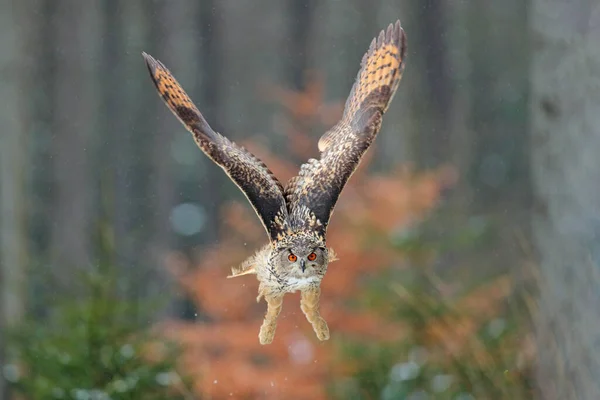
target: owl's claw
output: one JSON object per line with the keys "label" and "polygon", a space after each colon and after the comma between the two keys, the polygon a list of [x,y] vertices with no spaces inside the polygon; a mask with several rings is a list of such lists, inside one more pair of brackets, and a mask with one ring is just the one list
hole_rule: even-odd
{"label": "owl's claw", "polygon": [[313,328],[315,332],[317,337],[320,341],[324,341],[329,339],[330,335],[328,326],[326,322],[323,318],[318,318],[313,324]]}
{"label": "owl's claw", "polygon": [[261,327],[260,329],[259,336],[259,341],[261,345],[271,344],[273,340],[275,335],[276,327],[276,323],[270,323],[270,324],[265,321]]}

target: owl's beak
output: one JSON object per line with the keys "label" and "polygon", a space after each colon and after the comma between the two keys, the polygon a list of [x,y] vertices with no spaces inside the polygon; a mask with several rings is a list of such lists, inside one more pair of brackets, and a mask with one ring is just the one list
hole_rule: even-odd
{"label": "owl's beak", "polygon": [[305,272],[305,266],[306,268],[305,261],[306,260],[301,260],[300,264],[301,266],[302,272]]}

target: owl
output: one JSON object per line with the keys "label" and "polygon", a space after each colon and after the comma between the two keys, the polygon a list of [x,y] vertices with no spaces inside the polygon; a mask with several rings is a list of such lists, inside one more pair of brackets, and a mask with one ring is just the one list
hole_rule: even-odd
{"label": "owl", "polygon": [[320,341],[329,339],[329,329],[319,310],[320,285],[330,263],[337,259],[332,249],[326,245],[326,232],[337,200],[346,183],[358,166],[362,157],[376,137],[380,129],[383,117],[399,85],[405,64],[406,50],[406,37],[399,20],[374,38],[361,63],[361,67],[345,104],[343,115],[338,123],[318,140],[319,159],[310,159],[301,166],[298,175],[283,185],[260,159],[212,129],[198,109],[166,67],[150,55],[142,53],[151,77],[160,95],[170,109],[190,132],[200,149],[223,170],[245,195],[263,224],[269,239],[267,244],[238,267],[232,269],[231,278],[254,273],[259,281],[258,302],[264,297],[267,304],[267,311],[259,333],[260,344],[270,344],[274,339],[278,316],[286,293],[301,291],[300,307]]}

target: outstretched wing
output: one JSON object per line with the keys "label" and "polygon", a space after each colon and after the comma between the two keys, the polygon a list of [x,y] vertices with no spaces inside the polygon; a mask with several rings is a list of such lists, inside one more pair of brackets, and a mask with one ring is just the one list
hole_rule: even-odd
{"label": "outstretched wing", "polygon": [[406,48],[406,37],[399,20],[378,35],[372,42],[369,49],[362,59],[361,67],[346,103],[342,119],[329,131],[322,136],[318,143],[321,156],[319,160],[312,159],[302,166],[298,176],[290,181],[285,190],[289,211],[295,214],[308,208],[321,223],[320,232],[323,237],[333,209],[344,186],[359,164],[362,156],[374,140],[381,127],[382,117],[394,95],[399,84],[405,64]]}
{"label": "outstretched wing", "polygon": [[162,63],[146,53],[143,53],[151,77],[160,95],[171,110],[192,134],[196,143],[204,153],[223,169],[232,180],[244,193],[256,211],[272,240],[276,238],[278,233],[285,229],[287,214],[282,186],[265,164],[249,152],[213,130],[174,77]]}

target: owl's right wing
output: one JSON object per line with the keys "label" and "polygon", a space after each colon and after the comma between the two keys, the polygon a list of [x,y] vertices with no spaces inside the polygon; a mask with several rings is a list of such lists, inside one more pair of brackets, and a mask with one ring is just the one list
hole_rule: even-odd
{"label": "owl's right wing", "polygon": [[246,150],[240,147],[212,129],[192,101],[166,67],[159,61],[147,54],[143,53],[151,77],[160,95],[171,110],[192,134],[195,141],[202,151],[225,171],[232,181],[239,187],[249,200],[272,240],[276,239],[278,234],[286,229],[287,212],[281,184],[263,162]]}

